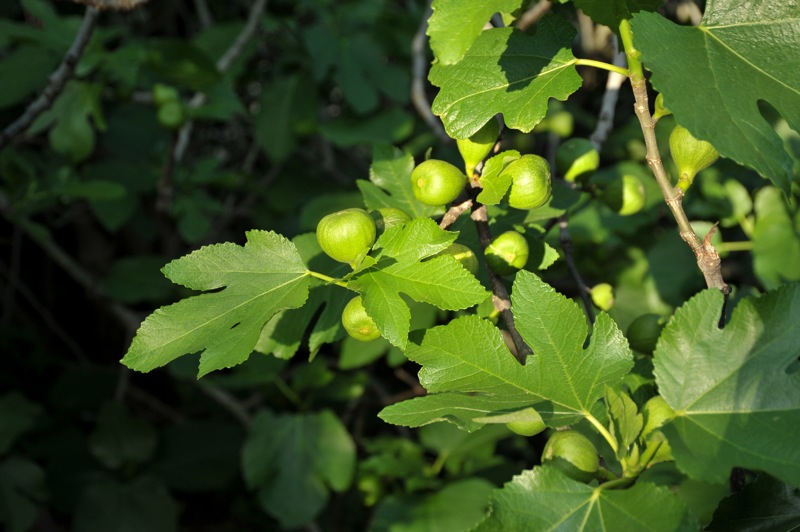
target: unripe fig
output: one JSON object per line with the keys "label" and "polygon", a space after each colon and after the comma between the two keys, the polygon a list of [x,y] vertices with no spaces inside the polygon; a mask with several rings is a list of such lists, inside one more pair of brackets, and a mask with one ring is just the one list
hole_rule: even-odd
{"label": "unripe fig", "polygon": [[656,314],[645,314],[636,318],[629,326],[626,335],[631,348],[639,352],[646,354],[652,354],[656,346],[657,341],[661,333],[664,326],[664,319],[660,316]]}
{"label": "unripe fig", "polygon": [[547,442],[542,453],[542,463],[554,466],[573,479],[582,482],[587,482],[593,479],[599,467],[599,457],[596,449],[590,440],[580,433],[573,430],[567,430],[554,433]]}
{"label": "unripe fig", "polygon": [[530,407],[513,414],[519,418],[506,423],[506,427],[513,432],[519,435],[529,437],[541,433],[546,427],[541,415],[533,408]]}
{"label": "unripe fig", "polygon": [[550,113],[540,122],[534,127],[534,132],[550,132],[562,138],[568,137],[572,134],[574,127],[574,119],[571,113],[565,110],[561,110]]}
{"label": "unripe fig", "polygon": [[669,143],[672,157],[678,168],[679,176],[677,186],[686,191],[693,181],[697,173],[713,164],[718,159],[719,154],[712,144],[706,141],[696,139],[686,128],[677,124],[670,134]]}
{"label": "unripe fig", "polygon": [[572,138],[561,144],[557,149],[555,159],[557,171],[567,181],[573,182],[577,180],[583,180],[589,177],[599,166],[600,159],[598,151],[594,144],[588,139],[584,138]]}
{"label": "unripe fig", "polygon": [[662,396],[657,395],[649,399],[643,407],[642,412],[644,419],[644,427],[641,433],[641,438],[646,438],[649,434],[675,418],[675,412]]}
{"label": "unripe fig", "polygon": [[350,208],[330,214],[322,218],[317,226],[316,235],[319,243],[325,253],[335,260],[354,265],[366,256],[376,239],[376,223],[367,211],[357,208]]}
{"label": "unripe fig", "polygon": [[545,159],[537,155],[527,154],[513,161],[502,171],[500,175],[510,175],[512,183],[509,195],[509,204],[512,208],[529,210],[537,208],[548,202],[552,195],[551,175],[549,165]]}
{"label": "unripe fig", "polygon": [[613,287],[607,283],[601,283],[594,286],[591,290],[591,298],[594,304],[600,309],[604,311],[607,311],[611,309],[615,301],[614,296]]}
{"label": "unripe fig", "polygon": [[449,247],[435,255],[436,256],[447,254],[452,256],[461,263],[462,266],[474,275],[478,274],[479,264],[477,257],[472,249],[465,245],[458,243],[452,243]]}
{"label": "unripe fig", "polygon": [[500,131],[499,125],[496,119],[492,118],[482,127],[475,133],[467,139],[457,139],[457,146],[465,163],[466,175],[471,176],[479,163],[489,155],[498,138]]}
{"label": "unripe fig", "polygon": [[447,162],[433,159],[429,159],[416,166],[411,175],[412,189],[416,198],[426,205],[437,206],[448,204],[457,198],[464,188],[467,182],[467,177],[458,168]]}
{"label": "unripe fig", "polygon": [[527,262],[529,255],[529,246],[527,241],[523,235],[516,231],[511,230],[503,233],[494,239],[490,245],[485,249],[485,257],[488,267],[494,272],[500,275],[509,275],[515,273],[524,267]]}
{"label": "unripe fig", "polygon": [[644,186],[638,177],[628,174],[615,177],[604,189],[602,195],[602,200],[613,210],[622,216],[626,216],[634,214],[640,211],[644,206],[646,199]]}
{"label": "unripe fig", "polygon": [[391,207],[383,207],[369,212],[375,222],[378,236],[382,234],[386,229],[397,226],[401,227],[411,221],[411,217],[400,209]]}
{"label": "unripe fig", "polygon": [[158,107],[157,114],[157,119],[160,125],[168,129],[178,129],[183,125],[186,119],[186,114],[183,105],[178,101],[168,101]]}
{"label": "unripe fig", "polygon": [[180,95],[177,89],[171,86],[157,83],[152,87],[152,95],[153,101],[157,106],[161,106],[169,102],[178,102],[180,99]]}
{"label": "unripe fig", "polygon": [[664,116],[671,114],[671,111],[665,106],[664,101],[663,94],[659,93],[655,100],[653,118],[655,120],[657,120]]}
{"label": "unripe fig", "polygon": [[380,332],[371,317],[367,314],[363,304],[361,296],[356,296],[348,302],[343,311],[342,316],[342,324],[349,335],[355,339],[365,342],[375,340],[381,336]]}

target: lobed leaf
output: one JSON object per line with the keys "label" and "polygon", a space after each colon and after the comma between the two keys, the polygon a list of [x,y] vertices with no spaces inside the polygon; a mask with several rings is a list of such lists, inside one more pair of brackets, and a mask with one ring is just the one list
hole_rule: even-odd
{"label": "lobed leaf", "polygon": [[291,242],[276,233],[254,230],[246,233],[247,243],[243,246],[227,243],[207,246],[166,265],[163,271],[170,280],[196,290],[222,290],[188,298],[155,311],[143,322],[121,362],[131,369],[146,372],[166,364],[183,355],[202,351],[198,376],[244,362],[252,351],[266,322],[280,310],[300,307],[307,300],[309,281],[305,265]]}
{"label": "lobed leaf", "polygon": [[475,530],[481,532],[515,530],[639,530],[671,532],[677,530],[696,530],[699,525],[682,500],[665,487],[658,487],[651,483],[641,482],[626,490],[610,490],[590,486],[571,479],[556,468],[545,466],[524,471],[492,494],[490,515]]}
{"label": "lobed leaf", "polygon": [[733,467],[761,470],[794,485],[800,485],[800,384],[800,372],[796,371],[800,338],[800,284],[793,283],[757,298],[749,298],[739,302],[729,323],[722,330],[717,325],[724,295],[714,289],[701,292],[677,311],[662,333],[654,355],[655,375],[660,394],[676,412],[677,418],[662,428],[668,439],[678,466],[693,478],[715,482],[726,481]]}
{"label": "lobed leaf", "polygon": [[761,111],[766,106],[773,106],[796,132],[800,129],[800,31],[800,4],[796,1],[771,3],[752,0],[732,2],[709,0],[701,25],[697,27],[679,26],[656,13],[639,13],[631,19],[636,48],[641,51],[644,64],[653,73],[651,79],[654,87],[663,93],[666,105],[674,113],[676,120],[698,138],[712,143],[721,155],[753,168],[788,194],[791,182],[793,163],[780,138]]}
{"label": "lobed leaf", "polygon": [[576,31],[566,20],[554,15],[548,15],[539,22],[533,35],[511,28],[500,28],[483,31],[461,61],[453,65],[435,64],[430,71],[429,80],[441,89],[432,106],[433,112],[442,118],[447,133],[454,138],[461,139],[469,137],[498,113],[503,113],[506,126],[528,133],[545,116],[549,98],[564,100],[581,86],[581,79],[574,66],[575,59],[570,49]]}

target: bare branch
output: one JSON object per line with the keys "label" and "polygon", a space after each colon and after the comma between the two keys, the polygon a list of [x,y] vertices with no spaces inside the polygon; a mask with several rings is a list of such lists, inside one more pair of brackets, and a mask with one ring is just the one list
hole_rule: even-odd
{"label": "bare branch", "polygon": [[[609,72],[602,101],[601,107],[596,128],[589,138],[599,151],[613,128],[614,116],[620,88],[627,78],[621,74],[616,72]],[[618,38],[613,34],[611,42],[613,53],[613,62],[615,66],[626,67],[627,65],[625,53],[618,50]]]}
{"label": "bare branch", "polygon": [[426,33],[428,20],[432,12],[430,0],[417,32],[412,41],[412,79],[411,100],[418,113],[438,138],[445,142],[453,141],[445,132],[440,122],[432,112],[430,103],[427,98],[425,88],[426,73],[428,64],[425,53]]}
{"label": "bare branch", "polygon": [[148,1],[149,0],[71,0],[74,2],[84,4],[101,11],[106,10],[126,11],[131,10]]}
{"label": "bare branch", "polygon": [[205,0],[194,0],[195,8],[197,12],[200,21],[203,28],[208,28],[213,25],[213,19],[210,12],[209,8]]}
{"label": "bare branch", "polygon": [[593,305],[590,296],[590,290],[584,281],[574,261],[573,246],[570,234],[568,230],[568,215],[564,213],[558,220],[560,243],[565,255],[565,261],[572,277],[578,286],[579,294],[586,310],[590,322],[594,323],[595,318]]}
{"label": "bare branch", "polygon": [[456,221],[461,215],[472,207],[472,200],[468,199],[462,202],[453,204],[443,217],[439,225],[440,229],[446,229]]}
{"label": "bare branch", "polygon": [[38,98],[30,104],[21,116],[0,133],[0,151],[9,144],[12,139],[23,132],[45,111],[50,108],[56,99],[61,93],[67,82],[71,78],[78,63],[93,32],[98,13],[97,9],[93,7],[87,7],[80,27],[71,46],[68,50],[58,68],[50,75],[48,84]]}
{"label": "bare branch", "polygon": [[517,28],[524,30],[536,23],[540,19],[551,9],[552,3],[550,0],[540,0],[524,13],[521,15],[516,24]]}

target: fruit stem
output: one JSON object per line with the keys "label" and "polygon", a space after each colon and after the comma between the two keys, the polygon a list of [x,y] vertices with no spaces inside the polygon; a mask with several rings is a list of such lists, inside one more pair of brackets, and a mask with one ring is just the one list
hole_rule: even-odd
{"label": "fruit stem", "polygon": [[682,206],[683,192],[679,187],[673,187],[669,177],[662,163],[655,133],[655,122],[650,114],[646,80],[640,59],[641,53],[633,46],[633,33],[628,19],[624,19],[619,23],[620,34],[628,61],[631,84],[635,99],[634,110],[640,124],[647,150],[646,160],[677,223],[681,237],[691,248],[696,256],[698,267],[703,274],[708,288],[717,288],[726,295],[731,291],[721,275],[721,261],[716,250],[710,242],[710,234],[703,240],[695,233]]}
{"label": "fruit stem", "polygon": [[635,478],[625,477],[627,478],[621,478],[614,480],[609,481],[599,485],[596,489],[601,490],[624,488],[630,485],[635,482]]}
{"label": "fruit stem", "polygon": [[645,469],[652,460],[660,447],[663,443],[663,441],[659,441],[659,442],[652,444],[647,445],[644,452],[641,457],[639,465],[639,470]]}
{"label": "fruit stem", "polygon": [[340,286],[344,288],[348,288],[347,283],[324,274],[315,271],[307,270],[305,274],[324,281],[329,284],[334,284]]}
{"label": "fruit stem", "polygon": [[717,245],[718,250],[722,252],[743,251],[749,251],[753,249],[754,245],[752,241],[741,241],[737,242],[724,242]]}
{"label": "fruit stem", "polygon": [[618,73],[626,77],[630,77],[630,70],[608,63],[601,61],[579,58],[574,61],[575,66],[590,66]]}
{"label": "fruit stem", "polygon": [[612,434],[589,412],[583,412],[584,416],[600,433],[606,440],[609,444],[616,455],[619,449],[618,444],[616,440]]}

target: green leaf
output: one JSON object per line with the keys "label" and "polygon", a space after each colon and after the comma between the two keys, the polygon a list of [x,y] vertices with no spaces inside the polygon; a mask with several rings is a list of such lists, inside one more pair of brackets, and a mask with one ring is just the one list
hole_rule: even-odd
{"label": "green leaf", "polygon": [[641,51],[644,64],[653,73],[651,79],[655,88],[664,94],[665,103],[674,114],[677,122],[684,126],[697,138],[711,142],[721,155],[753,168],[787,193],[792,179],[792,160],[778,135],[763,115],[759,105],[773,106],[795,131],[800,131],[800,56],[795,52],[800,46],[800,5],[795,2],[766,3],[755,0],[743,0],[738,2],[709,2],[701,25],[697,27],[679,26],[658,14],[638,13],[632,21],[636,47]]}
{"label": "green leaf", "polygon": [[130,482],[124,483],[108,478],[91,484],[82,494],[75,512],[73,528],[77,532],[90,532],[101,530],[124,532],[134,532],[144,530],[155,532],[171,532],[178,529],[179,507],[161,482],[152,477],[142,477]]}
{"label": "green leaf", "polygon": [[769,289],[778,287],[782,282],[800,280],[800,236],[792,225],[792,219],[788,211],[784,196],[774,187],[764,187],[755,195],[755,222],[752,235],[753,245],[753,267],[761,283]]}
{"label": "green leaf", "polygon": [[420,262],[447,248],[458,235],[443,230],[430,218],[416,218],[399,230],[385,232],[377,244],[382,247],[375,266],[361,271],[348,283],[348,287],[362,294],[364,306],[368,314],[375,322],[383,337],[396,346],[405,349],[410,325],[410,309],[400,294],[405,294],[415,301],[428,303],[445,310],[460,310],[477,304],[484,300],[487,294],[485,288],[452,256],[444,255]]}
{"label": "green leaf", "polygon": [[605,399],[611,423],[611,433],[617,440],[621,451],[624,453],[637,438],[643,427],[643,416],[638,413],[637,406],[633,401],[626,393],[617,391],[607,386]]}
{"label": "green leaf", "polygon": [[156,431],[153,426],[141,419],[132,417],[120,403],[111,402],[103,406],[98,414],[97,427],[89,439],[89,446],[93,455],[108,468],[117,469],[125,465],[138,464],[149,459],[156,447]]}
{"label": "green leaf", "polygon": [[45,471],[36,463],[17,456],[11,456],[0,462],[0,523],[5,523],[11,532],[23,532],[31,529],[36,520],[40,505],[46,501],[47,491]]}
{"label": "green leaf", "polygon": [[250,355],[266,322],[279,310],[303,306],[308,295],[309,280],[306,268],[292,243],[277,233],[253,230],[246,233],[247,242],[243,247],[230,243],[207,246],[166,265],[163,270],[166,276],[174,282],[196,290],[223,290],[191,297],[157,310],[146,319],[140,327],[122,363],[132,369],[145,372],[164,365],[182,355],[202,351],[198,376],[243,362]]}
{"label": "green leaf", "polygon": [[482,190],[477,197],[478,201],[486,205],[495,205],[501,202],[512,183],[512,179],[510,174],[501,174],[507,165],[516,160],[520,157],[520,153],[515,150],[506,150],[492,157],[486,161],[480,179]]}
{"label": "green leaf", "polygon": [[756,481],[747,485],[740,493],[735,493],[720,503],[716,511],[712,522],[705,530],[723,532],[753,530],[775,531],[784,530],[797,530],[800,526],[800,489],[792,487],[774,479],[767,475],[761,475]]}
{"label": "green leaf", "polygon": [[731,468],[738,467],[765,471],[789,483],[800,485],[800,379],[800,372],[787,370],[797,362],[797,346],[800,341],[800,284],[794,283],[757,298],[749,298],[739,302],[730,321],[722,330],[717,325],[723,302],[723,294],[716,290],[703,291],[678,310],[663,331],[654,354],[655,376],[661,395],[676,412],[677,418],[662,428],[669,441],[678,467],[694,478],[719,483],[728,478]]}
{"label": "green leaf", "polygon": [[504,114],[505,125],[528,133],[546,115],[549,98],[564,100],[581,86],[581,79],[574,66],[575,59],[571,51],[571,44],[575,34],[574,28],[560,17],[551,15],[543,18],[536,26],[536,33],[532,35],[510,28],[491,29],[483,32],[461,61],[453,65],[435,64],[430,71],[429,80],[441,89],[432,106],[433,113],[441,117],[450,137],[461,139],[469,137],[499,112]]}
{"label": "green leaf", "polygon": [[495,13],[510,13],[520,8],[523,0],[435,0],[432,4],[433,12],[428,21],[427,34],[430,38],[430,45],[438,62],[445,65],[454,64],[460,60],[482,32],[485,25]]}
{"label": "green leaf", "polygon": [[345,428],[332,412],[324,411],[316,414],[294,415],[276,415],[264,410],[254,418],[251,427],[251,433],[242,450],[242,468],[246,483],[252,489],[258,489],[260,503],[267,512],[278,519],[284,528],[295,528],[313,520],[326,504],[329,489],[339,492],[346,490],[351,484],[355,466],[355,446]]}
{"label": "green leaf", "polygon": [[370,181],[360,180],[356,182],[364,198],[364,204],[371,210],[387,207],[397,208],[408,214],[413,218],[419,218],[435,216],[443,213],[442,207],[430,206],[422,203],[413,194],[410,175],[415,166],[413,156],[391,146],[385,145],[374,145],[372,154],[373,158],[370,168]]}
{"label": "green leaf", "polygon": [[519,530],[639,530],[671,532],[677,530],[694,530],[700,528],[695,518],[689,513],[684,503],[667,488],[643,482],[624,490],[607,490],[574,481],[555,468],[544,466],[525,471],[493,493],[491,511],[487,519],[475,530],[479,532]]}
{"label": "green leaf", "polygon": [[378,507],[370,530],[377,532],[401,532],[460,531],[470,530],[481,521],[485,513],[489,496],[494,486],[484,479],[472,478],[451,483],[436,493],[419,496],[391,496],[382,501]]}
{"label": "green leaf", "polygon": [[42,409],[40,405],[30,401],[18,392],[10,392],[0,397],[0,455],[6,453],[12,446],[18,437],[32,428],[35,424],[37,419],[42,414]]}
{"label": "green leaf", "polygon": [[489,322],[473,316],[466,316],[427,331],[417,343],[410,343],[406,351],[407,358],[422,365],[419,375],[420,382],[431,395],[387,407],[379,414],[385,421],[417,426],[443,419],[451,420],[471,431],[481,425],[477,419],[533,405],[549,426],[571,424],[590,412],[605,391],[605,386],[618,384],[633,365],[632,355],[622,334],[606,314],[599,314],[588,348],[583,348],[587,328],[584,315],[576,304],[557,293],[532,273],[521,270],[517,275],[511,298],[518,330],[534,352],[523,367],[510,354],[497,328]]}
{"label": "green leaf", "polygon": [[595,22],[607,26],[616,31],[622,19],[629,19],[633,13],[644,10],[649,11],[654,11],[664,4],[664,0],[574,0],[576,7],[580,9]]}

